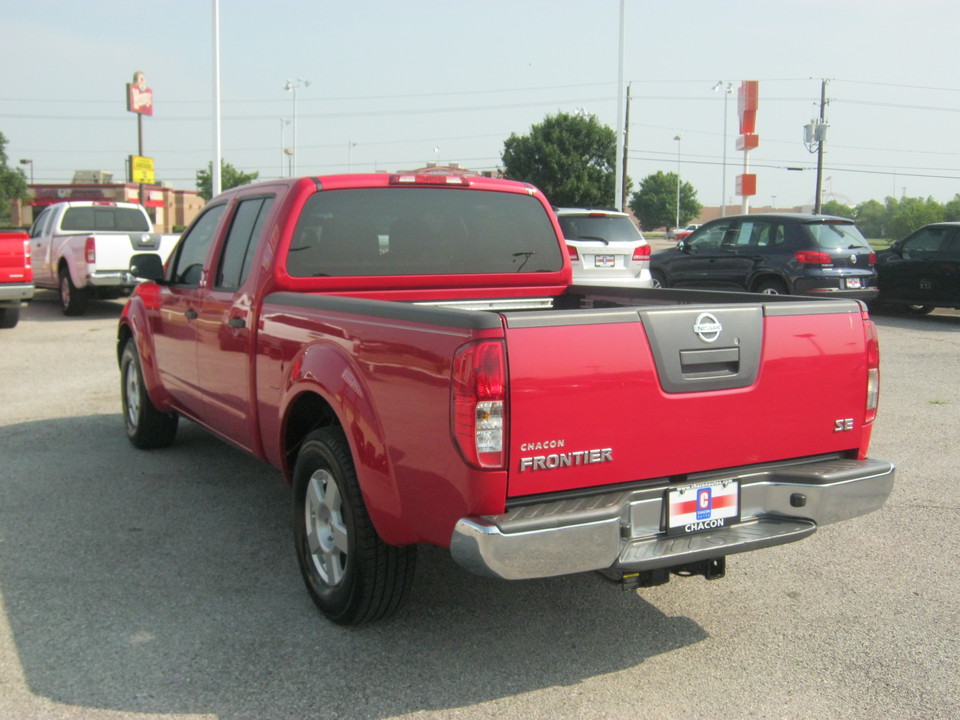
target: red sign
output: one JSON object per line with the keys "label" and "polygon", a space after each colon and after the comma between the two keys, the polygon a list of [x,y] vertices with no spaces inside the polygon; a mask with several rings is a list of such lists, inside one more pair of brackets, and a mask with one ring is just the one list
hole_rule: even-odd
{"label": "red sign", "polygon": [[756,195],[757,182],[757,178],[756,174],[751,173],[747,173],[736,176],[736,194],[742,196],[752,196]]}
{"label": "red sign", "polygon": [[756,132],[756,116],[758,105],[759,81],[742,81],[740,88],[738,90],[738,113],[740,122],[739,127],[740,134],[752,134]]}
{"label": "red sign", "polygon": [[127,92],[127,110],[133,112],[144,115],[153,115],[153,95],[152,90],[147,87],[145,78],[142,72],[134,72],[133,83],[126,84]]}

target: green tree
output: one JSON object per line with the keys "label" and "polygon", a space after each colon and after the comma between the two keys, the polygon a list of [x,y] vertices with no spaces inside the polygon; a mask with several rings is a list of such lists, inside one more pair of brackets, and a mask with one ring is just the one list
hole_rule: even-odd
{"label": "green tree", "polygon": [[21,168],[11,168],[7,166],[6,137],[0,131],[0,217],[8,218],[12,201],[19,199],[25,201],[29,198],[26,176]]}
{"label": "green tree", "polygon": [[855,209],[840,202],[835,200],[830,200],[822,205],[821,212],[825,215],[831,215],[840,217],[853,219],[855,215]]}
{"label": "green tree", "polygon": [[648,230],[660,227],[673,227],[676,221],[682,227],[700,214],[702,207],[697,199],[696,192],[691,183],[680,180],[680,193],[679,218],[677,218],[677,174],[659,171],[642,179],[639,190],[632,195],[629,205],[639,221],[642,228]]}
{"label": "green tree", "polygon": [[885,205],[876,200],[870,200],[858,204],[854,210],[853,218],[864,236],[868,238],[882,239],[887,238],[887,209]]}
{"label": "green tree", "polygon": [[[259,178],[259,172],[245,173],[238,170],[228,162],[221,160],[221,189],[225,190],[252,182]],[[207,168],[196,171],[196,187],[200,196],[209,201],[212,197],[212,161]]]}
{"label": "green tree", "polygon": [[944,213],[944,206],[932,198],[923,199],[905,197],[899,200],[888,196],[887,200],[889,237],[894,240],[905,236],[914,230],[926,224],[943,221]]}
{"label": "green tree", "polygon": [[554,206],[609,207],[615,205],[615,176],[616,136],[613,129],[600,124],[595,115],[558,113],[531,127],[530,134],[521,136],[512,133],[505,141],[502,156],[504,173],[507,178],[531,183],[540,189]]}
{"label": "green tree", "polygon": [[944,207],[944,213],[943,217],[944,221],[954,221],[952,222],[960,221],[960,194],[956,194],[953,199],[947,202]]}

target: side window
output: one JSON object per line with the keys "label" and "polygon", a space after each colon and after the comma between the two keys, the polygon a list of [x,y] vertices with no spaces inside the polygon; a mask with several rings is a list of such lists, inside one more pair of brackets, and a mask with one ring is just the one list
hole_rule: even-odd
{"label": "side window", "polygon": [[30,237],[36,237],[42,234],[44,225],[48,224],[53,215],[53,211],[51,207],[46,207],[35,220],[32,225],[29,232]]}
{"label": "side window", "polygon": [[902,247],[902,256],[906,259],[913,259],[917,260],[930,259],[933,254],[939,251],[943,240],[949,231],[945,228],[927,228],[919,231],[905,241]]}
{"label": "side window", "polygon": [[171,271],[171,280],[172,284],[198,286],[201,280],[203,265],[206,259],[210,245],[226,205],[223,204],[210,208],[201,216],[182,239],[178,247],[176,255]]}
{"label": "side window", "polygon": [[751,245],[756,243],[755,236],[762,228],[762,224],[751,221],[746,221],[741,223],[734,231],[728,234],[724,242],[728,249],[737,250]]}
{"label": "side window", "polygon": [[775,248],[783,244],[784,240],[783,225],[776,223],[763,222],[757,224],[757,228],[754,234],[755,244],[758,248]]}
{"label": "side window", "polygon": [[960,231],[953,231],[945,240],[942,249],[942,259],[951,262],[960,262]]}
{"label": "side window", "polygon": [[243,284],[247,277],[254,250],[270,208],[274,199],[261,197],[242,201],[239,205],[230,228],[221,257],[215,284],[218,289],[236,290]]}
{"label": "side window", "polygon": [[719,250],[724,239],[731,227],[732,221],[718,223],[709,227],[702,228],[692,234],[687,243],[694,252],[714,251]]}

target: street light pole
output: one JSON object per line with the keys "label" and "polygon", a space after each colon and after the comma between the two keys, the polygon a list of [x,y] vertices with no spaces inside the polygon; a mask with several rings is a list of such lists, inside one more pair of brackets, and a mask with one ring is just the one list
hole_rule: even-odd
{"label": "street light pole", "polygon": [[30,183],[34,185],[34,178],[33,159],[20,159],[19,162],[22,165],[30,165]]}
{"label": "street light pole", "polygon": [[727,115],[728,117],[727,105],[729,96],[732,92],[732,83],[720,80],[712,88],[713,92],[720,91],[724,92],[723,125],[723,131],[722,150],[723,154],[722,167],[722,181],[721,216],[726,216],[726,191],[725,187],[726,181],[727,147]]}
{"label": "street light pole", "polygon": [[678,134],[673,138],[677,143],[677,173],[676,196],[676,205],[675,228],[679,228],[680,204],[681,181],[680,174],[680,167],[681,145],[682,135]]}
{"label": "street light pole", "polygon": [[291,176],[296,174],[297,124],[297,107],[296,103],[297,91],[300,87],[309,87],[311,81],[298,78],[294,81],[287,79],[283,87],[284,91],[292,91],[293,108],[292,123],[292,143],[290,156],[291,160]]}

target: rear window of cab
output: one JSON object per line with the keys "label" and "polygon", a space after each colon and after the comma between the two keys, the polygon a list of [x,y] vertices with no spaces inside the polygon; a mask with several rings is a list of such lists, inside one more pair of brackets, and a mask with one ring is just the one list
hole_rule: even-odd
{"label": "rear window of cab", "polygon": [[293,234],[286,261],[287,275],[297,278],[402,275],[433,275],[556,272],[563,268],[563,255],[549,216],[540,201],[533,196],[512,193],[424,187],[334,189],[313,194],[305,203]]}

